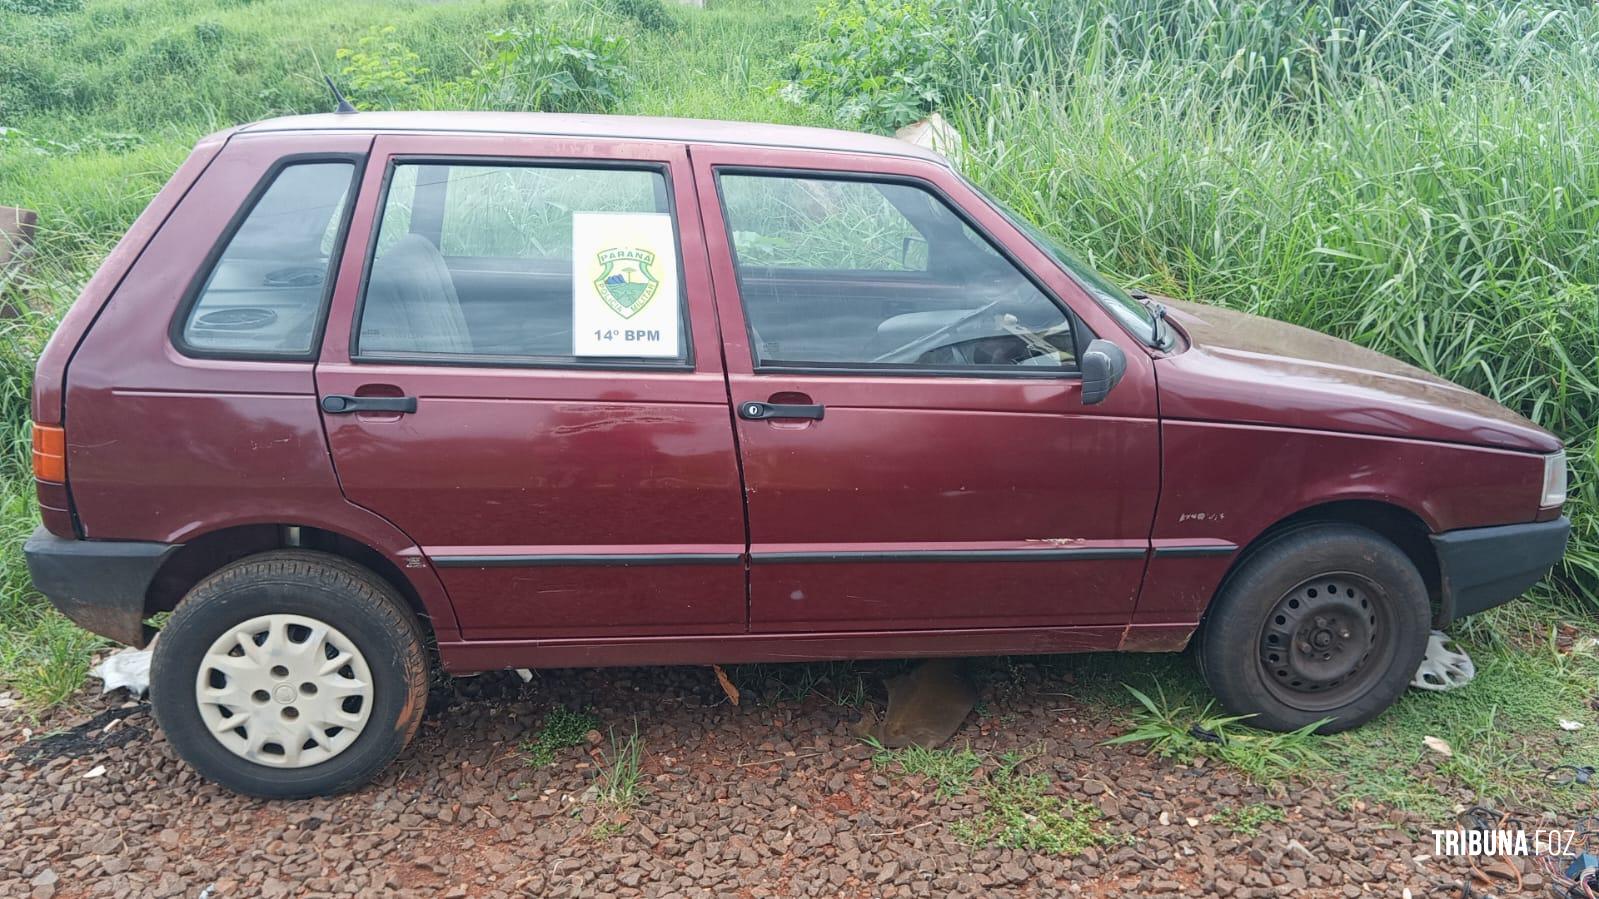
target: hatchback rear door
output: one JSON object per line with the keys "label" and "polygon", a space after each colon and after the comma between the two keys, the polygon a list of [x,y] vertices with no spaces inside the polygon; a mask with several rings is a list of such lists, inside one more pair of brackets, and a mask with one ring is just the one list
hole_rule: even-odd
{"label": "hatchback rear door", "polygon": [[[411,564],[436,566],[468,639],[522,639],[743,632],[745,625],[744,526],[740,485],[700,226],[684,148],[677,144],[457,134],[378,137],[354,217],[316,377],[327,437],[347,497],[392,521],[420,547]],[[574,290],[589,301],[575,321]]]}

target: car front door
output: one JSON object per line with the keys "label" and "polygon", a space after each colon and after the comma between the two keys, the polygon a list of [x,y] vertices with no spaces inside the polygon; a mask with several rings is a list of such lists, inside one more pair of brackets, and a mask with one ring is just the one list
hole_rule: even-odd
{"label": "car front door", "polygon": [[685,149],[681,145],[478,135],[410,135],[377,138],[354,216],[316,377],[327,435],[341,485],[349,499],[391,520],[418,544],[411,566],[433,565],[448,590],[465,638],[512,640],[743,632],[745,626],[744,523],[737,465],[700,229]]}
{"label": "car front door", "polygon": [[[1131,618],[1146,558],[1159,478],[1155,388],[1150,357],[1048,259],[949,170],[931,161],[696,145],[693,149],[743,468],[750,533],[750,628],[754,632],[880,631],[1042,627],[1080,629],[1084,647],[1116,645]],[[1124,345],[1129,368],[1104,403],[1084,406],[1076,357],[1093,335]]]}

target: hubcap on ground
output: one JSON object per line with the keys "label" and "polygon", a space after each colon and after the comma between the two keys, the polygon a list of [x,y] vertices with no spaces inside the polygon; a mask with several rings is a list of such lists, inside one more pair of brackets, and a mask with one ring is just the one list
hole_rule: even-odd
{"label": "hubcap on ground", "polygon": [[201,716],[213,736],[232,753],[257,764],[283,768],[305,768],[336,757],[353,743],[370,717],[373,694],[372,676],[362,653],[342,632],[321,621],[300,615],[276,614],[252,618],[221,634],[202,659],[196,679],[196,698]]}
{"label": "hubcap on ground", "polygon": [[1374,676],[1380,676],[1391,635],[1385,608],[1377,601],[1381,593],[1364,577],[1341,573],[1312,577],[1288,592],[1274,606],[1263,625],[1258,649],[1261,668],[1267,688],[1292,705],[1306,709],[1336,708],[1365,692]]}

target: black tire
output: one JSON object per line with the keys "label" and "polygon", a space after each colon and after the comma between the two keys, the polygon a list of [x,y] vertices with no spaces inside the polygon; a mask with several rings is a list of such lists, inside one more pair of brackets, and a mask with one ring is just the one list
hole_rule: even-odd
{"label": "black tire", "polygon": [[[252,556],[226,566],[195,586],[177,607],[156,642],[151,669],[151,695],[154,715],[175,752],[201,775],[233,791],[262,798],[289,799],[341,793],[363,786],[396,758],[418,730],[427,697],[428,669],[422,626],[393,587],[367,569],[334,555],[302,550],[280,550]],[[371,674],[370,715],[352,743],[325,761],[299,768],[272,767],[249,760],[224,746],[202,718],[196,683],[205,654],[222,635],[259,616],[278,614],[304,616],[329,624],[356,646]]]}
{"label": "black tire", "polygon": [[1413,563],[1397,546],[1374,532],[1352,525],[1324,524],[1288,531],[1253,550],[1226,582],[1209,613],[1198,642],[1199,667],[1212,690],[1229,714],[1251,716],[1245,723],[1268,730],[1289,731],[1331,717],[1317,732],[1331,733],[1361,726],[1391,705],[1408,686],[1423,657],[1432,621],[1426,585]]}

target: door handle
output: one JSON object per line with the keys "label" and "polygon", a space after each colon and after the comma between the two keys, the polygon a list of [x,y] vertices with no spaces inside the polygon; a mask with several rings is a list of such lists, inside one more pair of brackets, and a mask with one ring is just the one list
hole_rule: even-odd
{"label": "door handle", "polygon": [[740,418],[751,421],[795,419],[823,420],[826,406],[819,404],[811,405],[749,401],[739,404],[738,414]]}
{"label": "door handle", "polygon": [[415,413],[417,409],[417,399],[413,396],[357,396],[332,394],[322,398],[320,405],[323,411],[330,414],[343,414],[365,412]]}

